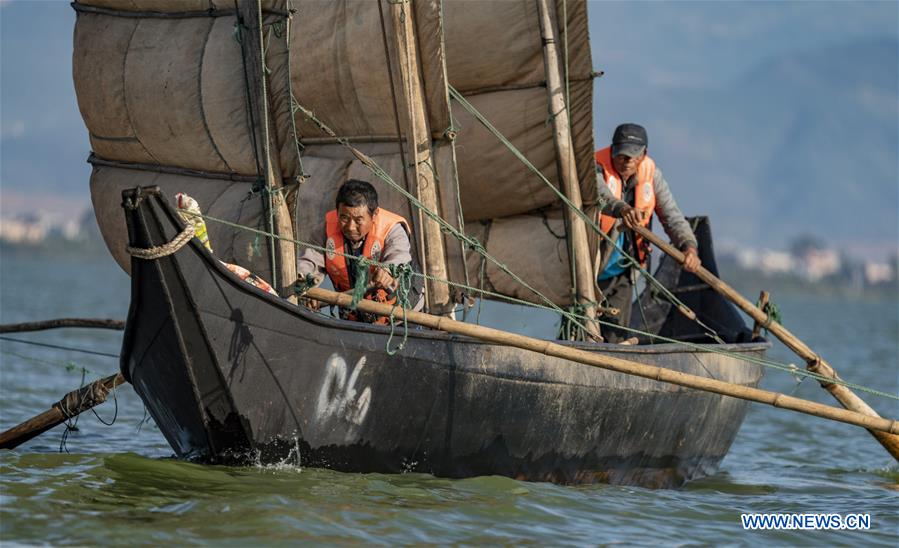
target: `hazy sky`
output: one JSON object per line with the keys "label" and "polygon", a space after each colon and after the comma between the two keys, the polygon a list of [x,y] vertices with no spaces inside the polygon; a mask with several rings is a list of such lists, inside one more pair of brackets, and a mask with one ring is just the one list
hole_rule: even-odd
{"label": "hazy sky", "polygon": [[[855,2],[603,2],[588,2],[594,67],[607,73],[596,83],[596,142],[605,143],[617,122],[641,119],[640,106],[624,100],[635,86],[653,90],[657,101],[664,101],[669,91],[725,85],[766,59],[831,44],[840,44],[860,39],[883,37],[896,40],[899,17],[896,1]],[[90,149],[87,136],[77,108],[71,76],[72,33],[75,15],[67,0],[0,0],[0,214],[32,207],[36,201],[46,208],[64,210],[89,206],[88,180],[90,171],[85,161]],[[833,79],[840,78],[840,67],[834,66]],[[29,194],[21,192],[27,184]]]}
{"label": "hazy sky", "polygon": [[[634,85],[656,87],[662,100],[666,90],[715,86],[724,87],[744,72],[773,57],[866,39],[886,38],[895,40],[899,34],[899,3],[892,1],[638,1],[634,2],[604,1],[588,1],[593,62],[595,69],[607,72],[596,87],[598,97],[594,107],[598,115],[596,134],[600,138],[609,136],[619,120],[640,119],[640,112],[622,111],[623,101],[617,100]],[[840,78],[840,67],[834,66],[833,78]],[[884,68],[896,74],[896,66]]]}

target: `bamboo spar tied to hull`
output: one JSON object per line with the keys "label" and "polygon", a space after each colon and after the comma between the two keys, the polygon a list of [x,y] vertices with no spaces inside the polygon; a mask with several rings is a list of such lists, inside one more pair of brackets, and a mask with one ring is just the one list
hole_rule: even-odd
{"label": "bamboo spar tied to hull", "polygon": [[57,402],[48,410],[0,434],[0,449],[12,449],[73,417],[106,401],[109,391],[126,382],[122,374],[118,373],[96,381],[79,389],[70,392]]}
{"label": "bamboo spar tied to hull", "polygon": [[[808,371],[839,381],[839,377],[831,366],[781,324],[772,321],[768,315],[746,299],[724,282],[701,266],[695,275],[732,302],[748,315],[774,335],[806,362]],[[879,419],[880,415],[849,388],[840,384],[819,380],[820,384],[846,409],[865,416]],[[871,433],[893,458],[899,461],[899,431],[874,428],[868,428]],[[650,231],[638,226],[635,230],[654,245],[680,263],[684,263],[685,255]]]}

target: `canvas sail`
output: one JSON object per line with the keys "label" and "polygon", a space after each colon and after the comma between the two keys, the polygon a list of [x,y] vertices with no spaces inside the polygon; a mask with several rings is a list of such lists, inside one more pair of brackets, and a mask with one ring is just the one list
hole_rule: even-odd
{"label": "canvas sail", "polygon": [[[97,159],[91,183],[93,200],[104,238],[120,265],[129,268],[119,190],[141,184],[158,184],[170,197],[180,190],[196,197],[209,215],[265,230],[265,207],[258,191],[259,156],[254,153],[252,116],[247,107],[247,83],[233,2],[210,0],[86,0],[78,3],[73,70],[79,103]],[[559,183],[548,113],[542,47],[537,9],[534,1],[422,1],[409,3],[416,30],[425,111],[431,131],[432,169],[436,172],[441,216],[457,227],[456,180],[466,231],[479,239],[494,256],[559,305],[569,304],[571,279],[560,204],[555,194],[463,109],[448,98],[447,83],[455,87],[503,133],[557,187]],[[418,214],[404,198],[373,175],[345,148],[291,109],[291,97],[374,160],[398,183],[413,191],[402,164],[396,114],[408,109],[397,75],[395,43],[384,38],[394,31],[389,16],[382,22],[379,2],[361,0],[319,1],[262,1],[266,80],[277,174],[290,192],[291,213],[299,239],[308,240],[332,205],[337,188],[348,178],[363,178],[376,185],[383,206],[417,222]],[[596,196],[592,160],[592,73],[584,1],[566,2],[571,126],[582,196],[588,205]],[[267,246],[252,235],[210,222],[210,233],[217,256],[266,276],[271,274]],[[468,279],[477,286],[481,262],[470,250],[466,262],[458,242],[445,238],[449,279],[463,283],[467,261]],[[485,288],[535,302],[543,302],[491,264],[483,265]],[[562,22],[563,2],[558,0],[557,11]]]}

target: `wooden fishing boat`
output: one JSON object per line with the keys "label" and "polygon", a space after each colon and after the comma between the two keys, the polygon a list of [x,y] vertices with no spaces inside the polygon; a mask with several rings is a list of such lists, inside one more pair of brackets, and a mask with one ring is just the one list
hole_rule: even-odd
{"label": "wooden fishing boat", "polygon": [[[225,7],[211,0],[132,0],[127,6],[106,0],[78,1],[73,69],[80,108],[92,138],[92,198],[100,227],[112,255],[132,277],[132,301],[122,353],[122,369],[178,456],[208,462],[275,462],[293,456],[302,465],[363,472],[421,471],[454,478],[494,473],[528,480],[573,483],[604,481],[667,487],[712,472],[727,452],[746,413],[746,402],[439,332],[411,329],[403,350],[393,353],[399,333],[385,327],[342,321],[309,311],[292,303],[297,241],[308,241],[346,178],[368,178],[378,189],[382,206],[413,221],[418,259],[427,275],[428,310],[445,315],[472,298],[505,296],[563,310],[594,311],[593,271],[599,238],[582,219],[597,215],[592,118],[593,71],[583,1],[460,2],[433,0],[410,2],[243,0]],[[647,339],[635,347],[570,341],[565,345],[753,387],[761,377],[760,365],[741,359],[761,357],[768,343],[755,343],[735,308],[672,261],[663,261],[655,276],[696,313],[701,324],[683,318],[676,307],[643,295],[639,327],[661,337],[703,344],[699,347]],[[173,243],[184,227],[169,200],[177,192],[188,192],[216,222],[207,223],[214,254],[195,240],[152,259],[132,257],[128,248],[148,249]],[[219,260],[244,266],[271,283],[281,298],[254,288],[228,271]],[[715,263],[708,222],[696,223],[703,264],[714,272]]]}
{"label": "wooden fishing boat", "polygon": [[[122,369],[178,456],[209,462],[272,463],[294,456],[302,465],[357,472],[425,472],[451,477],[497,474],[528,480],[573,483],[604,481],[667,487],[713,472],[729,448],[746,413],[748,402],[621,374],[534,353],[425,330],[411,330],[403,352],[387,355],[390,328],[340,320],[312,312],[247,284],[229,271],[196,240],[172,255],[155,260],[134,259],[132,266],[132,300],[122,352]],[[688,349],[672,344],[628,346],[570,342],[572,346],[753,387],[761,378],[761,367],[732,356]],[[181,221],[157,188],[129,191],[124,196],[131,244],[141,249],[162,246],[182,231]],[[684,296],[705,321],[740,339],[750,334],[732,307],[707,287]],[[661,333],[672,334],[681,316],[658,304],[646,310]],[[768,343],[717,345],[735,354],[762,355]],[[664,277],[692,285],[689,275],[681,275],[673,261],[665,261]],[[701,231],[704,265],[715,268],[707,231]],[[683,338],[700,338],[695,329]]]}

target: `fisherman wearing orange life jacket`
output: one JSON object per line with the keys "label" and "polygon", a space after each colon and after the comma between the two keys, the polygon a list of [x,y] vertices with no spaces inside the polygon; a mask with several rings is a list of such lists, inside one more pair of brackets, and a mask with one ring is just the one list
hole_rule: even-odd
{"label": "fisherman wearing orange life jacket", "polygon": [[[377,192],[369,182],[350,179],[339,188],[336,199],[336,208],[326,213],[325,222],[312,241],[326,249],[324,253],[316,249],[307,248],[298,259],[297,268],[298,278],[303,281],[310,274],[315,285],[319,285],[327,273],[336,291],[342,292],[355,288],[357,272],[354,257],[362,257],[388,265],[414,264],[411,247],[411,231],[409,223],[402,217],[379,207]],[[373,265],[369,267],[368,289],[365,298],[380,302],[395,303],[397,299],[398,280],[394,279],[386,268]],[[408,298],[414,310],[421,310],[423,306],[423,284],[420,277],[414,276]],[[388,324],[388,318],[368,315],[356,311],[340,309],[341,318],[380,324]],[[318,301],[305,301],[308,307],[318,310]]]}
{"label": "fisherman wearing orange life jacket", "polygon": [[[640,226],[650,228],[653,213],[657,214],[672,243],[686,254],[684,269],[689,272],[695,272],[701,264],[697,252],[697,240],[675,201],[661,171],[647,153],[648,139],[646,131],[641,125],[626,123],[618,126],[614,132],[611,146],[597,151],[595,155],[599,196],[604,203],[600,218],[600,228],[616,241],[617,248],[603,241],[602,258],[598,266],[604,266],[597,276],[597,282],[609,307],[620,309],[619,316],[605,319],[622,326],[629,326],[637,269],[620,253],[619,248],[638,260],[644,268],[648,268],[649,244],[630,229]],[[602,332],[609,342],[620,342],[631,336],[627,331],[606,328]]]}

